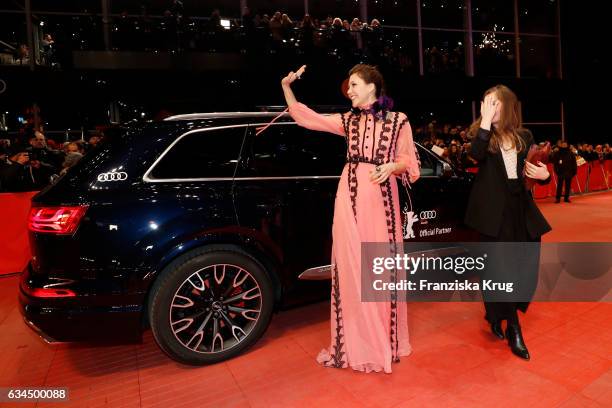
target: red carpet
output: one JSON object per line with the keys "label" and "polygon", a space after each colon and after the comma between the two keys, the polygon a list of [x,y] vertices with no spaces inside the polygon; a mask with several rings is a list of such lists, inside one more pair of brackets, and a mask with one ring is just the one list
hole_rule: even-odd
{"label": "red carpet", "polygon": [[612,242],[612,192],[604,192],[570,197],[571,203],[563,203],[555,204],[553,198],[536,201],[553,228],[551,232],[543,236],[543,242]]}
{"label": "red carpet", "polygon": [[[394,366],[394,374],[362,374],[346,370],[324,369],[315,364],[314,357],[329,341],[329,303],[321,303],[278,314],[263,339],[245,355],[220,365],[196,368],[175,364],[159,351],[149,332],[141,345],[114,346],[70,345],[47,346],[23,324],[16,303],[17,277],[0,278],[0,386],[61,386],[70,388],[70,402],[55,404],[59,407],[155,407],[203,406],[218,407],[318,407],[322,406],[391,407],[612,407],[612,303],[534,303],[521,323],[533,360],[525,362],[512,355],[504,342],[494,339],[486,326],[481,305],[477,303],[413,303],[409,305],[409,324],[414,353]],[[538,203],[555,231],[545,236],[545,241],[612,241],[612,192],[573,198],[573,204]],[[36,406],[32,403],[14,405],[21,407]]]}

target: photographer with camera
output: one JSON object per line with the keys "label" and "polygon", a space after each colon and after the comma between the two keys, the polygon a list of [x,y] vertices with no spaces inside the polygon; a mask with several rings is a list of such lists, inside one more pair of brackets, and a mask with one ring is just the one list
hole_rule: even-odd
{"label": "photographer with camera", "polygon": [[30,147],[26,150],[29,154],[32,177],[33,178],[36,189],[42,188],[48,184],[54,176],[58,174],[64,160],[64,153],[60,151],[54,150],[48,148],[45,135],[37,129],[29,140]]}
{"label": "photographer with camera", "polygon": [[30,176],[30,169],[29,165],[30,161],[29,155],[24,149],[12,148],[6,144],[0,145],[0,192],[18,192],[35,190],[33,179]]}
{"label": "photographer with camera", "polygon": [[61,167],[64,158],[63,156],[63,152],[51,149],[48,147],[45,135],[40,130],[34,131],[34,135],[29,138],[29,142],[30,146],[26,149],[30,154],[30,159],[40,161],[43,165],[52,167],[54,171]]}
{"label": "photographer with camera", "polygon": [[30,139],[30,147],[22,147],[18,145],[11,146],[10,143],[3,143],[0,147],[0,192],[18,192],[39,190],[43,188],[51,182],[52,178],[56,176],[58,172],[56,167],[53,163],[59,160],[63,160],[63,153],[52,151],[47,148],[44,136],[41,132],[36,131],[34,136]]}

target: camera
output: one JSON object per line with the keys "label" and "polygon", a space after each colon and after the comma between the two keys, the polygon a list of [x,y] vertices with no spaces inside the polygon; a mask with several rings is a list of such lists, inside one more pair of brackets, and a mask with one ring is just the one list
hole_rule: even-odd
{"label": "camera", "polygon": [[33,149],[28,151],[30,161],[40,161],[41,159],[42,154],[41,154],[40,150],[36,149]]}

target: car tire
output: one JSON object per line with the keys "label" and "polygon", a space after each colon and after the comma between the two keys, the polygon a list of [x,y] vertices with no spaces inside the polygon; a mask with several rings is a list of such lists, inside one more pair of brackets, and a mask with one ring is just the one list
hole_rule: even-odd
{"label": "car tire", "polygon": [[149,319],[154,337],[160,348],[173,359],[179,362],[192,365],[203,365],[217,363],[238,355],[251,346],[262,336],[269,324],[274,306],[274,293],[271,280],[265,268],[252,255],[233,247],[214,247],[197,250],[180,258],[163,270],[151,289],[148,306]]}

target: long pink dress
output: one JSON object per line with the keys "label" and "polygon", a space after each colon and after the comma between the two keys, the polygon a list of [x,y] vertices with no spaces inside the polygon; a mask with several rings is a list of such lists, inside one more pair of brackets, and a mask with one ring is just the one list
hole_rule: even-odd
{"label": "long pink dress", "polygon": [[406,301],[397,301],[397,294],[391,294],[389,302],[361,302],[361,242],[402,243],[401,215],[396,177],[392,176],[380,185],[369,180],[369,175],[376,165],[392,162],[404,162],[411,183],[419,178],[419,167],[410,125],[405,114],[397,112],[389,112],[384,119],[378,119],[372,114],[364,111],[330,115],[320,115],[301,103],[293,103],[288,112],[299,125],[312,130],[323,131],[346,137],[348,146],[347,159],[338,185],[333,218],[331,334],[331,346],[318,354],[317,361],[326,366],[340,368],[350,367],[356,370],[368,372],[377,371],[392,372],[391,364],[411,352],[407,323]]}

